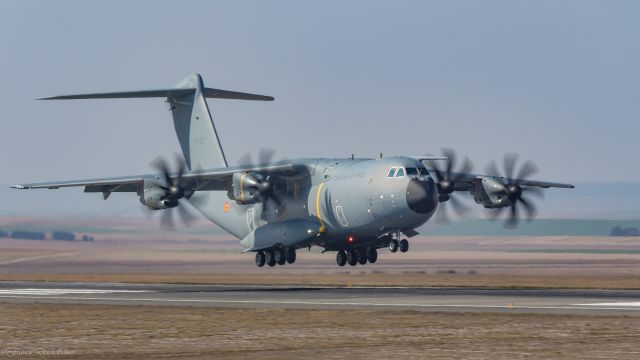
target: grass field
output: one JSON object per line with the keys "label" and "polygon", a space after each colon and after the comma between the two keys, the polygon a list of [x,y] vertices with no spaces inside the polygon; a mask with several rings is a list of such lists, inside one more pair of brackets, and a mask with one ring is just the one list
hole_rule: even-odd
{"label": "grass field", "polygon": [[325,359],[330,358],[375,359],[403,358],[410,359],[634,359],[640,358],[640,328],[636,318],[599,316],[436,313],[401,311],[379,311],[250,309],[44,304],[3,304],[0,308],[0,351],[8,352],[38,348],[50,351],[58,349],[73,352],[72,358],[108,359],[173,358],[194,359],[245,359],[249,358],[272,359]]}

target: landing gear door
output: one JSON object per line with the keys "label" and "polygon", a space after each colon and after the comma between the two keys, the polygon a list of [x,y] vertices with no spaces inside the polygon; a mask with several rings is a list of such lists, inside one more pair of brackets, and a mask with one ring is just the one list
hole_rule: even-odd
{"label": "landing gear door", "polygon": [[254,208],[251,208],[247,210],[246,215],[246,219],[249,232],[250,231],[252,231],[256,229],[255,210]]}

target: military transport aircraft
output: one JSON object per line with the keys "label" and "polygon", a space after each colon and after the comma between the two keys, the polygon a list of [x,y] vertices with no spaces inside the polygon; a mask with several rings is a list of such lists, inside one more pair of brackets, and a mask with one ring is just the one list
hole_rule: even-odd
{"label": "military transport aircraft", "polygon": [[[379,249],[388,247],[391,252],[408,252],[409,243],[407,239],[417,235],[416,229],[426,223],[442,205],[449,203],[457,213],[463,213],[466,207],[453,195],[457,192],[466,192],[480,205],[492,210],[494,218],[504,209],[511,209],[505,226],[514,227],[519,219],[519,206],[523,207],[528,221],[534,218],[536,210],[528,194],[541,197],[543,188],[574,188],[568,184],[528,180],[538,169],[529,160],[515,172],[517,156],[508,154],[504,159],[504,174],[500,176],[495,162],[486,167],[488,175],[471,174],[471,162],[467,158],[460,169],[455,171],[456,156],[452,150],[443,150],[443,156],[399,156],[368,159],[351,157],[338,159],[325,158],[272,161],[273,151],[261,150],[255,163],[247,156],[241,165],[229,167],[205,98],[237,99],[272,101],[274,97],[206,88],[199,74],[194,74],[168,89],[74,95],[50,97],[43,100],[162,97],[167,100],[182,153],[173,172],[165,159],[155,161],[156,174],[96,179],[14,185],[18,189],[32,189],[83,186],[85,192],[102,193],[105,200],[114,192],[135,192],[145,208],[164,212],[162,219],[165,224],[172,224],[171,209],[176,208],[183,221],[189,223],[195,219],[184,207],[193,206],[207,218],[239,239],[246,252],[254,252],[256,266],[295,263],[297,249],[317,246],[335,253],[338,266],[376,263]],[[447,214],[441,208],[442,219]]]}

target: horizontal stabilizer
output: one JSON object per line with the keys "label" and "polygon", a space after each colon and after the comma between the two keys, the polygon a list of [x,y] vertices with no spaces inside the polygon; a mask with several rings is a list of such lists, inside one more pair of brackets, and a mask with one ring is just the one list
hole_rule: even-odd
{"label": "horizontal stabilizer", "polygon": [[[98,99],[121,98],[151,98],[156,97],[177,98],[193,94],[197,90],[193,88],[170,88],[167,89],[119,92],[99,93],[83,94],[56,96],[43,98],[36,100],[62,100],[85,99]],[[273,97],[269,96],[224,90],[209,88],[204,88],[203,95],[207,98],[233,99],[246,100],[273,101]]]}

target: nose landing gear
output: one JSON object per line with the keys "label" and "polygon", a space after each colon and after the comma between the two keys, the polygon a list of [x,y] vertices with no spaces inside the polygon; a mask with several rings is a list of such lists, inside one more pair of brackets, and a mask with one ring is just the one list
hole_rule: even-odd
{"label": "nose landing gear", "polygon": [[388,245],[390,252],[394,253],[400,250],[400,252],[407,252],[409,249],[409,243],[407,239],[400,239],[400,232],[396,233],[397,239],[392,239],[390,240]]}

